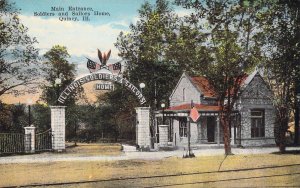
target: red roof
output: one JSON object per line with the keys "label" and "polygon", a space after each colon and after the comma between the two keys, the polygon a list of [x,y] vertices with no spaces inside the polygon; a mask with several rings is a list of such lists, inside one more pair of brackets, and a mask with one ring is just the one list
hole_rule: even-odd
{"label": "red roof", "polygon": [[[194,104],[194,108],[195,106],[198,111],[218,111],[220,110],[220,106],[205,105],[201,104]],[[191,108],[191,104],[189,103],[180,105],[176,106],[170,107],[169,108],[165,110],[167,111],[179,111],[190,110]]]}
{"label": "red roof", "polygon": [[[192,79],[192,81],[204,95],[206,97],[216,97],[216,94],[214,90],[213,86],[211,86],[207,78],[206,78],[202,76],[199,76],[195,77],[191,77]],[[246,73],[242,78],[238,84],[242,85],[244,83],[248,76]]]}
{"label": "red roof", "polygon": [[197,76],[199,77],[192,77],[192,79],[193,83],[197,86],[200,91],[203,92],[204,96],[209,97],[215,97],[215,92],[213,88],[209,83],[209,82],[206,78],[202,76]]}

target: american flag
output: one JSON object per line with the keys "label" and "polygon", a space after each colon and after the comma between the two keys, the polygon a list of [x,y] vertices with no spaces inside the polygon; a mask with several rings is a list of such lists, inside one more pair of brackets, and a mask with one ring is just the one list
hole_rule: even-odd
{"label": "american flag", "polygon": [[87,64],[87,68],[89,69],[90,73],[94,72],[100,69],[101,67],[101,65],[87,58],[88,59]]}
{"label": "american flag", "polygon": [[121,70],[121,64],[122,63],[118,62],[114,64],[113,65],[113,70]]}
{"label": "american flag", "polygon": [[114,74],[120,74],[121,73],[122,65],[121,66],[121,61],[118,62],[113,64],[108,65],[110,71]]}

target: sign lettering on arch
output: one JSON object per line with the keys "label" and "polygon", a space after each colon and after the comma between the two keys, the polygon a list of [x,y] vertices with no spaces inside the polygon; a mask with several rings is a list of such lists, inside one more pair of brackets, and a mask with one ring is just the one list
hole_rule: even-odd
{"label": "sign lettering on arch", "polygon": [[124,85],[127,89],[131,91],[138,99],[140,103],[140,104],[144,104],[147,101],[140,90],[126,79],[121,77],[117,75],[114,75],[110,73],[93,73],[78,79],[74,81],[65,89],[64,90],[59,97],[58,100],[61,104],[63,104],[69,95],[79,87],[84,84],[90,82],[97,80],[101,80],[110,81]]}

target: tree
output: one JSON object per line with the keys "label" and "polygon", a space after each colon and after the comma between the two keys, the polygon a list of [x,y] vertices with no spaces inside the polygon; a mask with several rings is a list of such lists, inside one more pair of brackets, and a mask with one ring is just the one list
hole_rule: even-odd
{"label": "tree", "polygon": [[[264,53],[265,57],[268,81],[271,88],[274,92],[274,96],[269,96],[273,99],[273,103],[276,109],[277,119],[276,117],[277,126],[275,130],[276,135],[275,135],[277,143],[281,152],[285,152],[286,143],[285,134],[287,132],[289,120],[291,116],[291,112],[297,108],[296,90],[300,80],[300,45],[299,41],[300,37],[300,16],[299,11],[300,5],[300,1],[285,1],[275,0],[264,4],[263,8],[264,12],[258,16],[262,30],[263,30],[262,40],[264,47]],[[296,125],[295,130],[295,136],[298,142],[298,128]]]}
{"label": "tree", "polygon": [[209,50],[209,54],[197,54],[200,56],[207,56],[208,61],[204,63],[202,62],[198,62],[201,64],[199,72],[201,74],[205,74],[216,92],[218,103],[221,109],[219,114],[224,133],[224,147],[226,155],[231,154],[230,137],[230,129],[231,117],[234,111],[236,103],[242,82],[245,77],[245,73],[253,68],[255,64],[259,62],[260,52],[259,43],[257,39],[259,33],[254,32],[256,31],[258,26],[254,18],[256,13],[260,12],[259,5],[254,2],[242,1],[235,0],[229,1],[220,1],[222,0],[211,1],[207,0],[203,1],[181,0],[176,0],[175,3],[189,9],[193,9],[194,11],[188,19],[189,22],[194,24],[196,28],[206,34],[207,36],[204,43]]}
{"label": "tree", "polygon": [[[66,59],[70,57],[66,47],[58,45],[54,45],[49,51],[45,53],[44,57],[46,61],[45,62],[45,73],[46,71],[45,79],[45,83],[42,88],[43,90],[42,94],[40,98],[43,101],[47,103],[47,105],[57,105],[59,104],[57,100],[60,94],[63,90],[65,88],[75,80],[75,65],[71,63]],[[76,101],[80,98],[85,97],[83,93],[83,88],[79,88],[77,92],[70,95],[63,104],[67,106],[66,111],[66,133],[68,134],[74,132],[74,125],[76,128],[78,121],[78,109],[76,105]],[[56,85],[55,81],[58,77],[62,80],[60,85]],[[67,139],[72,139],[68,135]]]}
{"label": "tree", "polygon": [[[17,10],[6,0],[0,1],[0,95],[13,93],[13,94],[17,95],[21,94],[25,92],[34,92],[39,82],[39,78],[40,70],[41,65],[38,60],[38,50],[34,48],[34,44],[37,43],[36,39],[31,37],[27,34],[28,30],[20,21]],[[22,92],[19,91],[21,86]]]}
{"label": "tree", "polygon": [[[128,71],[125,75],[130,81],[137,85],[142,82],[145,83],[146,86],[143,92],[147,99],[147,104],[156,109],[160,106],[160,102],[164,100],[167,101],[170,93],[176,82],[175,78],[179,78],[182,72],[182,69],[186,69],[194,57],[184,53],[188,50],[180,51],[188,48],[194,49],[193,46],[187,46],[188,41],[185,37],[190,35],[183,36],[180,32],[181,22],[177,15],[176,15],[167,1],[163,0],[157,0],[154,6],[147,2],[139,9],[139,21],[135,24],[130,24],[130,32],[125,35],[122,31],[120,34],[115,45],[119,51],[119,56],[126,60],[129,67]],[[181,41],[181,48],[177,49],[175,44]],[[180,59],[183,55],[186,59]],[[179,54],[184,54],[180,56]]]}
{"label": "tree", "polygon": [[[46,82],[43,87],[43,92],[41,98],[45,102],[50,105],[55,105],[57,104],[57,100],[61,91],[65,88],[71,83],[75,80],[75,65],[68,62],[67,58],[71,57],[70,56],[68,52],[66,47],[58,45],[54,45],[49,51],[45,53],[44,57],[46,60],[45,65],[46,65],[44,70],[46,71],[45,80]],[[73,96],[69,96],[65,104],[68,105],[75,104],[75,94],[71,95]],[[55,81],[58,77],[62,80],[60,85],[56,85]]]}

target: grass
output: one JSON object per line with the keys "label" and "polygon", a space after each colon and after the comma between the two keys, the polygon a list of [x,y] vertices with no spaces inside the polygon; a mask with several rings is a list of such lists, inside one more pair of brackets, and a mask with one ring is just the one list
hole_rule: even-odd
{"label": "grass", "polygon": [[109,156],[107,155],[112,156],[120,155],[122,151],[121,150],[121,145],[117,143],[113,144],[103,143],[88,143],[90,144],[84,143],[77,143],[77,146],[68,147],[66,150],[65,154],[67,155],[82,156],[98,156],[100,155]]}
{"label": "grass", "polygon": [[[38,163],[24,164],[4,164],[0,165],[0,187],[5,186],[11,186],[28,185],[44,183],[81,182],[88,182],[83,184],[60,185],[63,187],[67,186],[72,187],[144,187],[151,186],[166,185],[182,187],[197,187],[201,186],[208,187],[246,187],[255,186],[259,187],[264,186],[300,186],[300,172],[300,155],[290,154],[279,155],[277,154],[261,154],[257,155],[236,155],[228,156],[220,168],[220,165],[224,159],[224,155],[189,158],[181,158],[173,157],[160,160],[131,160],[109,161],[83,161],[61,162]],[[110,153],[115,154],[119,153],[120,145],[109,145],[105,144],[101,145],[87,145],[83,144],[73,148],[63,155],[83,155],[93,155],[106,154]],[[280,174],[295,174],[291,175],[280,176]],[[275,168],[265,168],[271,166],[279,166]],[[247,169],[243,171],[234,171],[239,169]],[[148,178],[146,177],[157,176],[154,178]],[[228,179],[233,179],[229,181],[222,181]],[[108,180],[114,179],[113,182]],[[220,169],[221,172],[216,172]]]}

